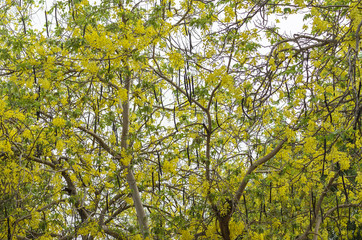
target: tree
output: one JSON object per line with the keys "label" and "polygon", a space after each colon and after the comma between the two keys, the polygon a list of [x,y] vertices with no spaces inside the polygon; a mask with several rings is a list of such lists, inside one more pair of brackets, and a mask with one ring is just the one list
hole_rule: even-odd
{"label": "tree", "polygon": [[[92,2],[76,0],[50,3],[26,1],[6,1],[1,8],[1,70],[0,139],[1,173],[0,178],[1,238],[8,239],[246,239],[360,239],[362,222],[361,207],[362,203],[361,60],[360,44],[362,20],[362,4],[358,1],[189,1],[110,1]],[[305,26],[291,36],[278,28],[278,17],[304,16]]]}

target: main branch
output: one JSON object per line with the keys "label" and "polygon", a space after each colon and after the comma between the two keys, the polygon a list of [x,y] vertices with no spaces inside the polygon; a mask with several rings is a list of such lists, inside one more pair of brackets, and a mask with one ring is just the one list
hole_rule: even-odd
{"label": "main branch", "polygon": [[268,161],[278,153],[282,148],[284,144],[287,140],[287,138],[284,138],[277,146],[277,147],[268,154],[261,158],[256,162],[250,166],[245,175],[242,181],[239,186],[239,187],[234,196],[234,204],[237,204],[239,201],[243,193],[250,178],[250,174],[257,168]]}

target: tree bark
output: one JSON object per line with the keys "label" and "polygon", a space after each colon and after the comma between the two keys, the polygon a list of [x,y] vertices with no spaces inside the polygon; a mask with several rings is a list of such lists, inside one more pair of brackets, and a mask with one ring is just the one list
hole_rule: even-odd
{"label": "tree bark", "polygon": [[219,225],[222,237],[223,237],[223,240],[231,240],[230,235],[230,231],[229,227],[230,217],[226,218],[228,219],[223,219],[223,217],[221,217],[217,220],[219,221]]}
{"label": "tree bark", "polygon": [[[132,194],[132,197],[136,211],[140,230],[144,238],[148,236],[149,232],[147,218],[143,206],[140,195],[135,178],[132,169],[129,164],[126,168],[127,174],[126,178]],[[121,143],[121,147],[122,151],[126,151],[127,153],[128,146],[127,142],[129,133],[129,126],[130,122],[129,117],[129,94],[131,83],[131,78],[127,72],[125,82],[125,88],[127,91],[127,100],[122,103],[123,112],[122,113],[122,128]]]}

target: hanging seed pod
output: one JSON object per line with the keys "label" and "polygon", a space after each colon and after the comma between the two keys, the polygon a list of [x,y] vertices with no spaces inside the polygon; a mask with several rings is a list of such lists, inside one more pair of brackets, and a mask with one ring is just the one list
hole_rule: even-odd
{"label": "hanging seed pod", "polygon": [[153,91],[155,98],[156,102],[158,102],[157,94],[154,88]]}
{"label": "hanging seed pod", "polygon": [[329,114],[328,114],[330,118],[330,123],[334,122],[333,121],[331,112],[329,108],[329,103],[328,105],[326,93],[324,93],[324,100],[327,110]]}
{"label": "hanging seed pod", "polygon": [[185,68],[184,80],[184,84],[186,95],[188,95],[188,86],[187,77],[186,70]]}
{"label": "hanging seed pod", "polygon": [[37,82],[36,73],[34,65],[33,67],[32,70],[33,68],[34,80],[34,84],[38,83]]}
{"label": "hanging seed pod", "polygon": [[69,88],[67,90],[68,103],[72,102],[71,101],[71,94]]}
{"label": "hanging seed pod", "polygon": [[219,123],[218,116],[217,111],[218,113],[217,109],[218,111],[218,104],[216,99],[215,104],[215,108],[216,122],[219,128],[221,128]]}
{"label": "hanging seed pod", "polygon": [[189,89],[189,94],[188,92],[190,107],[192,104],[192,100],[191,102],[192,94],[191,80],[189,76],[187,78]]}
{"label": "hanging seed pod", "polygon": [[56,23],[56,27],[59,28],[59,25],[57,15],[57,4],[55,4],[55,17]]}
{"label": "hanging seed pod", "polygon": [[116,140],[116,144],[118,147],[118,139],[119,141],[118,137],[116,124],[113,122],[112,125],[112,129],[114,134],[115,134]]}
{"label": "hanging seed pod", "polygon": [[117,181],[119,188],[121,186],[120,181],[118,173],[116,176],[117,177]]}
{"label": "hanging seed pod", "polygon": [[163,102],[162,93],[162,88],[160,88],[160,100],[163,111],[165,110]]}
{"label": "hanging seed pod", "polygon": [[106,208],[107,214],[109,209],[108,195],[108,191],[107,189],[106,198]]}
{"label": "hanging seed pod", "polygon": [[72,18],[74,22],[75,20],[75,12],[73,6],[71,7],[72,11]]}
{"label": "hanging seed pod", "polygon": [[316,211],[315,202],[315,198],[313,194],[313,191],[311,191],[312,204],[313,208],[313,214],[315,218],[316,216]]}
{"label": "hanging seed pod", "polygon": [[289,89],[287,83],[285,83],[286,88],[288,97],[289,102],[291,99]]}
{"label": "hanging seed pod", "polygon": [[323,148],[324,148],[323,164],[322,169],[322,177],[321,175],[322,179],[324,176],[325,162],[326,158],[326,151],[327,151],[326,147],[327,149],[326,144],[326,138],[324,138]]}
{"label": "hanging seed pod", "polygon": [[245,116],[250,120],[253,120],[251,118],[246,112],[244,108],[245,98],[242,98],[241,102],[242,110]]}
{"label": "hanging seed pod", "polygon": [[[194,193],[192,196],[192,209],[195,205],[195,202]],[[194,212],[196,211],[192,211],[192,215],[194,218]]]}
{"label": "hanging seed pod", "polygon": [[346,198],[346,202],[349,202],[348,195],[345,183],[344,176],[342,173],[342,180],[344,191]]}
{"label": "hanging seed pod", "polygon": [[108,75],[110,72],[111,65],[110,56],[108,56],[108,57]]}
{"label": "hanging seed pod", "polygon": [[175,105],[173,108],[173,118],[176,131],[177,133],[178,131],[176,120]]}
{"label": "hanging seed pod", "polygon": [[259,222],[261,222],[262,214],[262,203],[260,203],[259,216]]}
{"label": "hanging seed pod", "polygon": [[88,114],[87,123],[87,124],[86,128],[89,129],[90,119],[90,114]]}
{"label": "hanging seed pod", "polygon": [[245,194],[243,194],[244,205],[245,209],[246,220],[246,224],[248,224],[248,211],[246,201]]}
{"label": "hanging seed pod", "polygon": [[152,193],[154,193],[154,186],[155,188],[154,179],[154,173],[152,170]]}
{"label": "hanging seed pod", "polygon": [[[178,71],[178,79],[177,86],[180,87],[181,82],[180,77],[181,79],[180,68]],[[176,90],[176,96],[178,104],[179,105],[180,105],[179,98],[179,94],[177,88]]]}
{"label": "hanging seed pod", "polygon": [[191,106],[191,98],[189,94],[189,80],[187,76],[186,70],[185,68],[184,81],[186,95]]}
{"label": "hanging seed pod", "polygon": [[184,27],[185,33],[187,36],[188,32],[187,29],[186,20],[184,20]]}
{"label": "hanging seed pod", "polygon": [[86,30],[87,24],[88,23],[86,23],[83,28],[82,38],[83,37],[84,38]]}
{"label": "hanging seed pod", "polygon": [[191,86],[192,92],[192,96],[195,96],[194,87],[194,80],[192,75],[191,77],[191,82],[192,86],[191,84],[192,88]]}
{"label": "hanging seed pod", "polygon": [[159,170],[159,174],[163,175],[162,174],[162,166],[161,165],[159,152],[157,151],[158,164]]}
{"label": "hanging seed pod", "polygon": [[[37,94],[36,101],[39,102],[40,96],[40,86],[38,86],[36,90]],[[34,80],[34,84],[37,84],[37,81],[35,69],[33,66]],[[40,117],[40,113],[39,108],[36,112],[37,119],[38,121]]]}
{"label": "hanging seed pod", "polygon": [[[102,100],[103,94],[103,86],[101,83],[100,94],[100,102]],[[99,104],[98,107],[99,109]]]}
{"label": "hanging seed pod", "polygon": [[182,188],[182,193],[183,201],[183,205],[185,205],[185,190],[186,189]]}
{"label": "hanging seed pod", "polygon": [[189,34],[189,40],[190,50],[190,54],[192,54],[192,50],[193,48],[192,44],[191,35],[190,30],[188,36]]}
{"label": "hanging seed pod", "polygon": [[178,90],[176,88],[176,97],[178,105],[179,106],[180,105],[179,98]]}
{"label": "hanging seed pod", "polygon": [[178,87],[180,87],[181,79],[181,73],[179,68],[178,71],[178,85],[177,83]]}
{"label": "hanging seed pod", "polygon": [[189,151],[189,142],[187,142],[187,149],[186,147],[187,153],[188,161],[188,165],[189,167],[191,163]]}
{"label": "hanging seed pod", "polygon": [[[94,125],[93,130],[96,135],[97,133],[98,118],[98,114],[96,114],[94,122]],[[96,142],[96,141],[95,137],[94,139],[93,137],[92,146],[94,146]],[[99,106],[98,99],[97,100],[97,106]]]}
{"label": "hanging seed pod", "polygon": [[49,39],[49,27],[47,15],[47,11],[45,11],[45,16],[46,28],[47,36]]}

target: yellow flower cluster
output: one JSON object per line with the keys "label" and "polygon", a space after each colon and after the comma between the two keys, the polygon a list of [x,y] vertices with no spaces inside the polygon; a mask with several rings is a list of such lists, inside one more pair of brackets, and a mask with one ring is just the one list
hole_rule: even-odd
{"label": "yellow flower cluster", "polygon": [[169,60],[171,64],[174,68],[179,69],[184,67],[184,61],[182,56],[179,52],[173,51],[168,54]]}
{"label": "yellow flower cluster", "polygon": [[78,231],[79,234],[84,235],[91,234],[92,236],[96,236],[96,240],[98,238],[101,238],[103,235],[102,230],[101,232],[99,226],[98,228],[98,223],[95,221],[89,221],[85,226],[81,227]]}
{"label": "yellow flower cluster", "polygon": [[224,8],[225,18],[225,22],[229,22],[235,17],[235,13],[233,9],[229,6],[227,6]]}
{"label": "yellow flower cluster", "polygon": [[350,160],[348,155],[346,154],[348,153],[338,151],[335,147],[333,147],[330,153],[328,158],[332,157],[332,159],[334,162],[338,162],[340,164],[340,168],[341,170],[345,170],[349,169],[350,165]]}
{"label": "yellow flower cluster", "polygon": [[67,121],[62,118],[58,117],[56,118],[54,118],[52,122],[54,126],[59,127],[61,128],[65,126],[66,122]]}
{"label": "yellow flower cluster", "polygon": [[305,6],[304,1],[305,0],[294,0],[294,3],[299,6]]}
{"label": "yellow flower cluster", "polygon": [[124,149],[122,149],[120,162],[121,162],[122,165],[127,166],[129,165],[132,159],[132,158],[129,154],[128,155]]}
{"label": "yellow flower cluster", "polygon": [[128,93],[126,89],[122,88],[121,87],[118,91],[118,97],[121,102],[123,102],[127,100],[128,98]]}
{"label": "yellow flower cluster", "polygon": [[172,174],[176,174],[177,173],[176,169],[178,160],[176,157],[176,159],[169,161],[166,160],[164,163],[163,167],[164,171]]}
{"label": "yellow flower cluster", "polygon": [[194,235],[191,235],[190,231],[186,230],[182,230],[181,232],[182,236],[181,235],[181,240],[190,240],[194,239],[193,236]]}
{"label": "yellow flower cluster", "polygon": [[231,239],[235,239],[240,235],[241,235],[245,227],[243,222],[236,222],[233,220],[231,221],[230,222],[230,231]]}
{"label": "yellow flower cluster", "polygon": [[307,154],[311,154],[314,153],[316,145],[317,145],[316,141],[314,137],[308,137],[305,139],[304,150]]}

